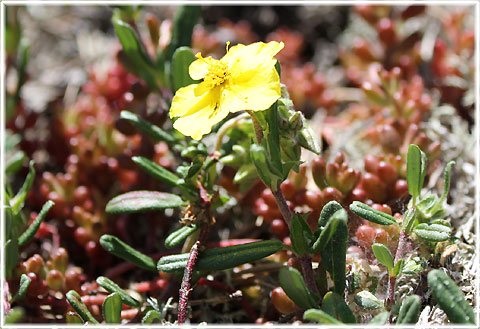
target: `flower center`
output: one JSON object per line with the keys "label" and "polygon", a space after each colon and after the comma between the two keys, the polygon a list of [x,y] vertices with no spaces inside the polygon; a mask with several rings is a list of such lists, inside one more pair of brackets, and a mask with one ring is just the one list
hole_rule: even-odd
{"label": "flower center", "polygon": [[218,86],[222,84],[228,79],[229,75],[228,69],[228,65],[220,61],[216,61],[210,64],[209,70],[207,74],[204,78],[204,82],[211,88]]}

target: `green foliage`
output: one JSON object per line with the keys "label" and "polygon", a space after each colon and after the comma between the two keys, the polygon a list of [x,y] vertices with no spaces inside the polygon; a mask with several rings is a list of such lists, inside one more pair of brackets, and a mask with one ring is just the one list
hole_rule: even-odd
{"label": "green foliage", "polygon": [[45,203],[40,212],[32,223],[18,239],[18,246],[20,247],[24,245],[32,239],[38,230],[42,222],[51,208],[53,207],[54,203],[54,202],[50,200]]}
{"label": "green foliage", "polygon": [[136,250],[119,239],[114,236],[105,234],[100,237],[100,243],[104,249],[116,256],[126,260],[132,263],[141,268],[152,271],[156,271],[155,261],[151,258],[144,254]]}
{"label": "green foliage", "polygon": [[144,157],[140,156],[134,156],[131,160],[138,165],[147,173],[153,177],[169,185],[179,187],[181,182],[180,177],[152,161]]}
{"label": "green foliage", "polygon": [[353,212],[357,215],[367,220],[377,224],[389,226],[388,225],[396,224],[396,221],[394,217],[390,215],[380,211],[376,210],[361,202],[357,201],[353,201],[349,208]]}
{"label": "green foliage", "polygon": [[93,316],[88,309],[86,305],[82,302],[81,297],[76,291],[72,290],[71,290],[66,294],[66,298],[72,307],[79,315],[84,322],[85,323],[89,322],[93,324],[99,324],[99,323]]}
{"label": "green foliage", "polygon": [[383,302],[367,290],[365,290],[356,294],[354,298],[355,303],[362,308],[366,310],[373,310],[382,309],[383,307]]}
{"label": "green foliage", "polygon": [[128,192],[115,197],[108,202],[105,209],[107,213],[114,214],[123,214],[140,212],[151,211],[155,211],[183,206],[185,203],[180,197],[174,194],[152,191],[135,191],[131,192]]}
{"label": "green foliage", "polygon": [[5,315],[5,324],[9,324],[20,323],[24,317],[25,316],[25,312],[23,308],[19,307],[16,307],[12,309]]}
{"label": "green foliage", "polygon": [[122,301],[120,294],[118,292],[114,292],[106,297],[102,306],[102,312],[106,323],[121,323],[121,319]]}
{"label": "green foliage", "polygon": [[22,300],[24,299],[28,290],[28,288],[31,282],[31,279],[25,274],[21,274],[19,289],[13,298],[13,301],[17,301]]}
{"label": "green foliage", "polygon": [[169,235],[165,240],[165,246],[169,249],[173,248],[179,245],[185,241],[188,237],[198,230],[198,225],[194,224],[191,226],[186,225],[181,227],[170,234]]}
{"label": "green foliage", "polygon": [[306,215],[302,215],[294,213],[292,220],[291,230],[290,235],[292,247],[293,250],[297,256],[301,256],[310,251],[310,246],[313,236],[309,226],[308,225],[305,220]]}
{"label": "green foliage", "polygon": [[346,303],[343,297],[336,293],[332,292],[327,292],[323,298],[322,306],[322,310],[329,314],[331,316],[340,320],[344,323],[356,323],[355,316],[350,308]]}
{"label": "green foliage", "polygon": [[299,307],[304,309],[317,307],[319,299],[306,285],[304,280],[302,276],[298,270],[292,267],[281,267],[279,274],[279,279],[280,285],[290,299],[296,303]]}
{"label": "green foliage", "polygon": [[5,150],[5,174],[8,175],[16,173],[22,166],[26,158],[25,153],[17,148],[17,147],[21,140],[20,136],[17,134],[13,134],[10,130],[6,129],[5,132],[4,142]]}
{"label": "green foliage", "polygon": [[396,323],[399,324],[414,324],[418,321],[420,313],[421,301],[420,297],[416,295],[406,296],[401,305],[398,317]]}
{"label": "green foliage", "polygon": [[199,17],[201,10],[200,6],[184,5],[179,7],[177,11],[173,20],[172,33],[171,37],[171,41],[168,47],[168,59],[171,60],[174,55],[175,50],[183,46],[190,46],[192,37],[193,29]]}
{"label": "green foliage", "polygon": [[[271,240],[267,241],[261,241],[226,247],[212,248],[201,252],[195,265],[195,269],[201,271],[222,270],[227,269],[264,258],[282,249],[284,244],[277,240]],[[189,253],[165,256],[160,259],[157,265],[158,271],[170,272],[183,271],[186,266],[189,255]]]}
{"label": "green foliage", "polygon": [[121,301],[127,305],[134,307],[138,307],[141,305],[140,302],[132,297],[121,288],[114,282],[106,277],[101,276],[96,279],[97,283],[106,290],[110,293],[112,294],[116,293],[121,299]]}
{"label": "green foliage", "polygon": [[[317,240],[313,243],[312,250],[314,253],[323,252],[333,237],[336,231],[337,226],[344,220],[342,216],[335,216],[331,215],[328,220],[325,227],[320,227],[320,233]],[[339,209],[335,206],[331,206],[330,209]],[[322,216],[320,216],[319,221],[319,225],[322,220]],[[331,201],[330,204],[334,202],[337,204],[335,201]],[[327,204],[324,208],[328,205]],[[323,208],[322,211],[323,214]]]}
{"label": "green foliage", "polygon": [[387,267],[388,270],[390,274],[390,276],[394,266],[394,258],[389,249],[385,245],[377,243],[372,244],[372,249],[373,251],[375,256],[380,263]]}
{"label": "green foliage", "polygon": [[142,319],[142,324],[150,324],[154,322],[152,321],[158,320],[162,321],[162,317],[161,315],[158,311],[154,310],[149,310]]}
{"label": "green foliage", "polygon": [[195,81],[190,76],[189,71],[189,67],[192,62],[196,59],[191,48],[187,47],[181,47],[176,49],[173,55],[171,66],[171,81],[172,88],[175,92],[182,87],[195,83]]}
{"label": "green foliage", "polygon": [[343,325],[343,323],[334,318],[327,313],[321,310],[317,309],[310,309],[304,312],[303,318],[306,320],[314,321],[322,324],[326,324]]}
{"label": "green foliage", "polygon": [[421,223],[415,227],[414,231],[417,236],[425,240],[432,242],[440,242],[448,240],[450,236],[452,229],[448,226],[440,224],[433,224]]}
{"label": "green foliage", "polygon": [[143,133],[150,137],[154,140],[158,142],[160,141],[164,141],[168,143],[174,143],[176,140],[176,138],[155,125],[152,124],[133,113],[128,111],[123,111],[119,114],[121,118],[129,122]]}
{"label": "green foliage", "polygon": [[[325,248],[322,252],[322,262],[325,268],[330,274],[334,282],[334,291],[342,296],[346,286],[346,253],[348,240],[347,215],[346,211],[342,208],[333,214],[330,220],[339,220],[332,238],[327,244]],[[338,219],[334,218],[338,216]]]}
{"label": "green foliage", "polygon": [[24,205],[24,203],[28,193],[31,189],[32,188],[36,172],[34,166],[34,161],[32,160],[29,164],[29,172],[19,192],[10,200],[10,204],[14,215],[18,214],[22,209]]}
{"label": "green foliage", "polygon": [[425,175],[426,171],[426,156],[420,149],[417,145],[411,144],[409,147],[407,157],[407,181],[409,193],[411,194],[415,204],[415,200],[420,197],[424,182]]}
{"label": "green foliage", "polygon": [[377,326],[383,325],[386,323],[390,316],[390,312],[386,311],[385,311],[378,314],[374,317],[372,319],[368,324],[371,325],[379,325]]}
{"label": "green foliage", "polygon": [[446,275],[442,270],[431,270],[428,275],[428,284],[438,305],[447,315],[449,320],[454,323],[463,324],[475,324],[475,315],[472,308],[465,299],[464,295],[460,289],[451,278]]}

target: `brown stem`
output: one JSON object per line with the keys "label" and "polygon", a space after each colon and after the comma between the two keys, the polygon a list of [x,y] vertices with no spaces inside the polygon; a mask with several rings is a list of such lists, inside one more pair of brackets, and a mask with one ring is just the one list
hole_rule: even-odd
{"label": "brown stem", "polygon": [[320,294],[315,281],[315,275],[312,266],[312,257],[306,254],[305,255],[299,258],[302,267],[303,275],[306,284],[309,289],[317,295],[321,295]]}
{"label": "brown stem", "polygon": [[[406,251],[408,234],[404,231],[401,231],[400,234],[399,242],[396,253],[394,261],[395,265],[399,260],[404,258]],[[388,286],[388,292],[386,301],[387,305],[392,305],[394,304],[396,277],[391,276],[389,277]]]}
{"label": "brown stem", "polygon": [[274,195],[277,205],[283,217],[289,228],[290,230],[291,228],[291,223],[293,215],[293,214],[289,207],[281,190],[280,187],[277,187],[276,191],[271,190],[273,195]]}
{"label": "brown stem", "polygon": [[191,282],[194,266],[197,260],[199,252],[200,246],[205,242],[208,232],[208,225],[204,225],[202,228],[199,239],[196,242],[191,248],[189,257],[185,268],[181,286],[179,293],[178,316],[178,324],[182,324],[185,323],[187,316],[187,308],[188,304],[189,296],[191,292]]}

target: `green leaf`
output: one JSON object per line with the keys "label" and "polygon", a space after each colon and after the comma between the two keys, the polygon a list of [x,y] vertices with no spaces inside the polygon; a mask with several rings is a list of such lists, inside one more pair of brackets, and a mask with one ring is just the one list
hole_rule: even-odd
{"label": "green leaf", "polygon": [[181,88],[198,82],[190,77],[189,71],[189,67],[192,62],[196,60],[195,56],[191,48],[187,47],[181,47],[177,48],[173,54],[171,67],[171,71],[172,87],[174,92]]}
{"label": "green leaf", "polygon": [[132,161],[138,165],[146,172],[153,177],[163,182],[172,186],[179,186],[179,182],[180,178],[175,174],[171,172],[163,167],[148,159],[144,157],[137,156],[132,157]]}
{"label": "green leaf", "polygon": [[78,314],[74,312],[68,311],[66,314],[65,319],[66,317],[66,323],[69,324],[73,324],[73,325],[77,324],[81,324],[85,323],[83,321]]}
{"label": "green leaf", "polygon": [[385,245],[377,243],[372,244],[372,249],[373,251],[375,256],[380,263],[387,267],[389,273],[391,272],[394,266],[394,258],[391,253],[389,249]]}
{"label": "green leaf", "polygon": [[161,78],[159,76],[160,72],[154,65],[138,35],[130,25],[117,18],[117,15],[113,15],[112,20],[117,36],[130,63],[134,68],[137,74],[145,80],[149,87],[155,90],[158,90]]}
{"label": "green leaf", "polygon": [[23,246],[24,245],[32,239],[38,230],[42,221],[43,221],[50,209],[53,207],[54,203],[53,201],[49,200],[43,206],[40,212],[32,223],[18,239],[18,243],[19,247]]}
{"label": "green leaf", "polygon": [[356,294],[354,298],[355,303],[362,308],[368,310],[373,310],[382,309],[383,307],[383,302],[376,297],[371,293],[368,291],[364,290]]}
{"label": "green leaf", "polygon": [[102,310],[104,319],[106,323],[121,323],[121,319],[122,301],[121,297],[119,293],[116,292],[111,294],[106,297],[103,303]]}
{"label": "green leaf", "polygon": [[439,224],[433,224],[421,223],[415,227],[414,231],[417,236],[425,240],[432,242],[440,242],[448,240],[450,236],[451,228],[447,226]]}
{"label": "green leaf", "polygon": [[157,320],[161,321],[162,320],[162,316],[161,315],[158,311],[154,310],[149,310],[141,320],[142,324],[149,324],[153,323],[153,321]]}
{"label": "green leaf", "polygon": [[422,260],[418,257],[414,257],[406,262],[402,269],[402,273],[407,274],[418,274],[423,268],[422,264]]}
{"label": "green leaf", "polygon": [[322,306],[322,310],[330,315],[335,318],[340,318],[343,323],[356,323],[355,316],[350,308],[346,303],[343,297],[336,293],[332,292],[327,292],[323,298]]}
{"label": "green leaf", "polygon": [[300,145],[301,146],[306,149],[318,155],[319,155],[321,151],[321,147],[319,141],[319,140],[314,131],[306,122],[305,118],[304,120],[303,127],[300,131],[298,135],[298,141]]}
{"label": "green leaf", "polygon": [[396,222],[395,218],[390,215],[374,209],[363,203],[358,201],[354,201],[349,207],[351,211],[362,218],[377,224],[384,225],[388,225],[395,224]]}
{"label": "green leaf", "polygon": [[144,254],[136,250],[119,239],[114,236],[105,234],[100,237],[100,243],[104,249],[116,256],[126,260],[134,264],[139,267],[147,270],[156,271],[155,261],[151,258]]}
{"label": "green leaf", "polygon": [[269,187],[273,190],[276,190],[278,187],[278,182],[280,178],[279,174],[274,171],[271,163],[267,156],[267,152],[263,146],[256,144],[252,144],[250,147],[250,156],[252,161],[256,168],[258,175],[265,185]]}
{"label": "green leaf", "polygon": [[322,208],[318,222],[318,228],[321,228],[326,226],[330,218],[334,213],[343,208],[337,201],[330,201]]}
{"label": "green leaf", "polygon": [[32,188],[36,172],[34,166],[34,162],[32,159],[29,164],[29,172],[19,192],[14,196],[10,202],[12,209],[12,210],[14,214],[18,214],[21,210],[23,208],[26,197],[31,188]]}
{"label": "green leaf", "polygon": [[450,188],[450,176],[451,168],[455,163],[454,161],[450,161],[447,165],[444,172],[444,187],[442,195],[435,205],[431,208],[429,213],[430,213],[432,217],[443,205],[448,195]]}
{"label": "green leaf", "polygon": [[164,141],[168,143],[173,143],[177,140],[171,135],[160,128],[152,124],[133,113],[128,111],[123,111],[120,113],[120,117],[130,122],[134,126],[142,132],[156,141]]}
{"label": "green leaf", "polygon": [[127,305],[134,307],[138,307],[142,304],[139,301],[132,297],[128,294],[114,282],[111,280],[103,276],[101,276],[96,279],[97,283],[111,294],[116,293],[118,294],[121,299],[121,301]]}
{"label": "green leaf", "polygon": [[290,299],[296,303],[299,307],[304,309],[317,307],[319,298],[312,292],[308,288],[302,276],[298,270],[292,267],[281,267],[279,274],[279,279],[280,285]]}
{"label": "green leaf", "polygon": [[386,311],[385,311],[378,314],[374,317],[372,319],[368,324],[371,325],[385,325],[390,316],[390,312]]}
{"label": "green leaf", "polygon": [[426,156],[420,149],[417,145],[411,144],[409,147],[407,157],[407,183],[409,192],[415,200],[420,196],[424,181],[425,176],[426,164]]}
{"label": "green leaf", "polygon": [[29,60],[29,49],[30,49],[27,39],[22,38],[19,45],[17,62],[18,64],[17,87],[15,94],[15,102],[17,105],[20,99],[21,91],[25,81],[26,72],[26,68]]}
{"label": "green leaf", "polygon": [[464,295],[452,279],[445,274],[442,270],[432,270],[428,275],[428,283],[435,299],[440,307],[446,314],[448,318],[452,323],[469,324],[475,324],[475,315],[473,309],[465,299]]}
{"label": "green leaf", "polygon": [[24,161],[25,161],[26,157],[25,152],[19,150],[14,152],[10,155],[6,155],[5,160],[5,174],[7,175],[12,174],[18,171],[22,166]]}
{"label": "green leaf", "polygon": [[275,102],[266,112],[265,114],[269,129],[269,131],[266,139],[267,141],[268,149],[272,164],[272,165],[278,172],[283,173],[283,167],[281,159],[280,139],[278,123],[278,116],[277,103]]}
{"label": "green leaf", "polygon": [[[343,219],[339,216],[331,216],[326,225],[319,235],[318,239],[315,241],[312,247],[312,251],[315,253],[322,252],[326,247],[328,243],[332,239],[338,225]],[[336,206],[333,208],[338,209]],[[340,207],[342,210],[341,206]],[[323,213],[323,208],[322,211]]]}
{"label": "green leaf", "polygon": [[168,47],[168,59],[171,60],[176,49],[183,46],[190,46],[192,37],[193,29],[200,15],[201,7],[199,6],[185,5],[181,5],[178,9],[174,17],[171,36],[171,41]]}
{"label": "green leaf", "polygon": [[[253,262],[268,256],[282,249],[283,243],[277,240],[268,240],[242,244],[226,247],[208,249],[201,252],[195,265],[195,270],[203,271],[222,270],[232,268],[246,263]],[[184,254],[172,255],[161,257],[156,267],[160,271],[169,272],[184,271],[189,257],[189,252]]]}
{"label": "green leaf", "polygon": [[328,324],[343,325],[343,323],[334,318],[325,312],[321,310],[317,309],[310,309],[304,312],[303,318],[306,320],[314,321],[323,324]]}
{"label": "green leaf", "polygon": [[400,308],[399,314],[397,318],[396,324],[413,324],[417,323],[420,314],[421,300],[419,296],[415,295],[411,295],[406,297],[403,301]]}
{"label": "green leaf", "polygon": [[122,194],[110,200],[106,206],[106,212],[110,214],[123,214],[140,212],[155,211],[183,206],[186,204],[178,195],[168,193],[152,191],[134,191]]}
{"label": "green leaf", "polygon": [[329,271],[334,282],[334,291],[342,296],[346,286],[346,254],[348,239],[347,216],[346,211],[342,208],[333,214],[332,218],[329,220],[334,220],[334,217],[338,217],[338,223],[332,239],[328,242],[326,247],[322,253],[322,261],[328,273]]}
{"label": "green leaf", "polygon": [[394,269],[393,267],[391,276],[397,277],[400,273],[404,272],[402,271],[403,269],[404,263],[404,259],[399,259],[395,264]]}
{"label": "green leaf", "polygon": [[12,309],[5,315],[5,324],[9,324],[20,323],[25,315],[25,312],[23,308],[20,307],[16,307]]}
{"label": "green leaf", "polygon": [[18,240],[14,238],[9,240],[5,243],[5,264],[6,278],[10,278],[11,275],[13,270],[17,264],[18,263],[19,255],[18,244]]}
{"label": "green leaf", "polygon": [[166,248],[170,249],[175,247],[179,245],[185,241],[189,236],[198,230],[198,225],[194,224],[191,226],[185,225],[171,233],[168,236],[165,240],[165,244]]}
{"label": "green leaf", "polygon": [[22,300],[24,299],[28,290],[28,288],[31,282],[31,279],[26,274],[22,274],[20,280],[19,290],[18,290],[13,299],[13,301],[17,301]]}
{"label": "green leaf", "polygon": [[77,312],[84,322],[90,322],[94,324],[99,324],[99,323],[93,316],[89,311],[86,305],[82,302],[81,297],[76,291],[72,290],[70,290],[66,295],[67,300],[75,311]]}
{"label": "green leaf", "polygon": [[416,208],[410,208],[405,212],[402,224],[402,230],[408,234],[410,234],[411,231],[417,222],[417,212]]}
{"label": "green leaf", "polygon": [[305,221],[302,215],[295,213],[292,217],[292,222],[290,236],[292,246],[293,250],[298,256],[302,256],[308,251],[309,247],[309,241],[307,240],[307,236],[311,236],[311,231],[308,225]]}

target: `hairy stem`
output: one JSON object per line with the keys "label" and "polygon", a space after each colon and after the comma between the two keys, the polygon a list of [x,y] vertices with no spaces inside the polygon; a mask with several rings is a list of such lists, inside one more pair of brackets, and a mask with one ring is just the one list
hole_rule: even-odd
{"label": "hairy stem", "polygon": [[263,134],[263,130],[258,120],[253,111],[245,111],[251,116],[255,132],[255,135],[257,144],[261,145],[264,136]]}
{"label": "hairy stem", "polygon": [[[394,261],[395,265],[399,260],[404,258],[406,251],[408,234],[404,231],[401,231],[400,234],[399,242],[396,253]],[[387,305],[393,305],[394,303],[394,295],[395,291],[396,277],[389,277],[388,286],[388,291],[386,301]]]}
{"label": "hairy stem", "polygon": [[277,205],[283,217],[289,228],[290,229],[291,229],[291,225],[293,214],[289,207],[281,190],[280,187],[277,187],[276,191],[271,190],[273,195],[274,195]]}
{"label": "hairy stem", "polygon": [[187,308],[188,304],[189,296],[191,292],[191,281],[194,268],[196,262],[198,257],[200,247],[205,241],[208,234],[208,225],[204,225],[202,228],[199,239],[195,243],[190,250],[190,254],[185,268],[181,286],[179,293],[178,316],[178,324],[184,324],[187,318]]}
{"label": "hairy stem", "polygon": [[305,254],[305,255],[299,258],[301,265],[305,282],[308,288],[313,292],[318,295],[320,295],[320,294],[315,281],[315,274],[312,267],[312,259],[310,255]]}

